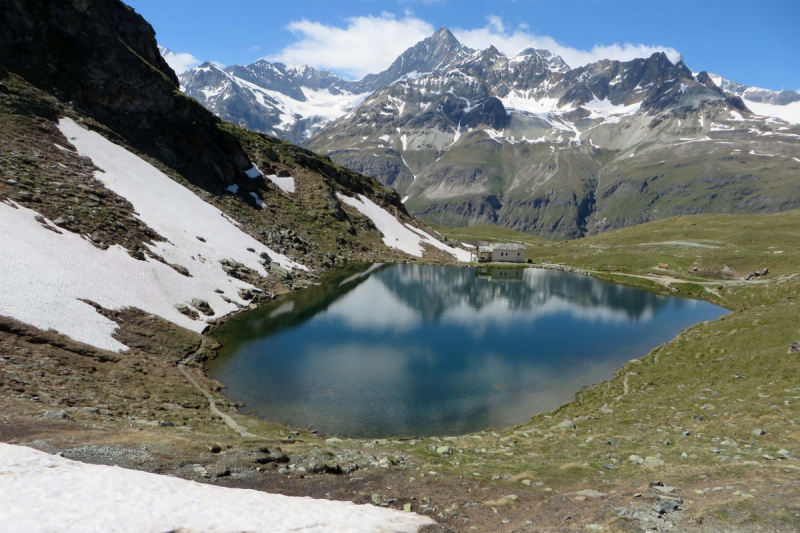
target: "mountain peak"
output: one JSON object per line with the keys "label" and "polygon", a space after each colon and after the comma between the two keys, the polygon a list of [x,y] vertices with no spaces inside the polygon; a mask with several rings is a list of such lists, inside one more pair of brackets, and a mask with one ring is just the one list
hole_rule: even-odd
{"label": "mountain peak", "polygon": [[439,42],[446,42],[458,45],[462,45],[461,44],[451,31],[446,27],[442,26],[433,34],[428,39]]}
{"label": "mountain peak", "polygon": [[378,74],[370,74],[361,81],[362,86],[371,90],[388,85],[411,73],[429,73],[440,69],[444,69],[466,59],[473,51],[459,42],[448,28],[442,26],[435,33],[405,50],[392,64],[388,69]]}
{"label": "mountain peak", "polygon": [[560,56],[545,49],[540,49],[529,47],[520,52],[516,57],[533,55],[538,57],[542,60],[549,70],[564,73],[572,69],[569,66]]}
{"label": "mountain peak", "polygon": [[204,62],[195,69],[202,70],[206,70],[208,69],[220,71],[224,70],[220,68],[215,64],[211,62]]}

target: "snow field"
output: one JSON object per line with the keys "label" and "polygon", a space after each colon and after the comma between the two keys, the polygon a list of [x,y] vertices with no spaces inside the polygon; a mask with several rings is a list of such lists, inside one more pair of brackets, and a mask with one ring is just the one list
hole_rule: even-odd
{"label": "snow field", "polygon": [[744,102],[747,107],[756,114],[781,119],[794,124],[800,124],[800,101],[793,102],[786,105],[776,105],[772,104],[755,102],[745,99]]}
{"label": "snow field", "polygon": [[420,243],[426,243],[453,255],[461,262],[468,262],[472,259],[470,252],[461,249],[448,246],[435,239],[427,233],[408,224],[404,225],[391,214],[373,202],[368,198],[362,195],[357,198],[348,197],[337,192],[337,196],[339,200],[356,209],[362,214],[369,217],[383,235],[383,242],[388,246],[417,257],[422,257],[424,250]]}
{"label": "snow field", "polygon": [[246,489],[225,488],[181,479],[111,466],[85,464],[21,446],[0,444],[0,501],[0,529],[5,533],[92,533],[100,531],[119,533],[163,533],[167,531],[191,531],[195,533],[282,533],[295,532],[318,533],[415,533],[421,526],[435,523],[430,517],[368,505],[277,495]]}
{"label": "snow field", "polygon": [[192,277],[183,276],[167,265],[149,258],[145,261],[134,260],[120,245],[101,251],[83,237],[64,230],[59,234],[44,228],[34,217],[39,214],[21,206],[0,203],[0,225],[4,230],[4,238],[0,240],[0,313],[44,330],[53,329],[74,339],[102,349],[120,351],[127,348],[112,337],[117,325],[96,312],[94,308],[78,299],[88,299],[110,309],[137,308],[199,333],[208,326],[201,320],[193,320],[177,311],[175,304],[190,304],[193,298],[206,299],[218,317],[236,310],[237,306],[222,299],[223,295],[235,302],[246,304],[238,295],[238,290],[253,286],[228,276],[218,261],[231,258],[266,276],[258,256],[262,251],[286,268],[305,268],[268,248],[237,228],[237,224],[215,208],[138,157],[96,133],[85,130],[69,119],[63,119],[58,126],[81,154],[88,157],[102,170],[94,175],[110,189],[132,203],[139,218],[168,241],[149,246],[153,252],[164,257],[167,262],[187,267]]}

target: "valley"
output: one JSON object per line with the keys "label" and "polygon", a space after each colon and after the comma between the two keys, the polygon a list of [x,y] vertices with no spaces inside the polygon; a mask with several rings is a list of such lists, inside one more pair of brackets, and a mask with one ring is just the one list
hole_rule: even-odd
{"label": "valley", "polygon": [[[559,56],[535,47],[515,56],[464,47],[446,27],[409,49],[384,71],[353,82],[324,71],[260,62],[221,69],[209,63],[176,76],[148,21],[119,0],[61,2],[11,0],[4,10],[0,44],[0,447],[31,454],[0,453],[3,500],[27,497],[10,486],[36,471],[35,496],[69,497],[64,517],[95,501],[92,495],[47,482],[47,472],[85,472],[69,460],[132,469],[205,494],[223,528],[257,529],[246,517],[274,508],[285,530],[414,532],[681,531],[696,533],[788,532],[800,529],[800,325],[796,308],[800,294],[799,126],[789,114],[799,101],[791,94],[745,86],[671,62],[664,54],[623,62],[606,60],[571,69]],[[444,373],[430,377],[443,405],[459,393],[449,383],[482,325],[463,316],[563,306],[567,293],[577,294],[577,329],[542,327],[544,337],[529,337],[530,321],[515,336],[520,354],[532,343],[553,344],[552,359],[559,362],[558,339],[568,336],[583,358],[580,371],[554,365],[561,389],[507,424],[491,420],[438,433],[434,421],[411,420],[407,431],[364,434],[319,431],[296,419],[254,415],[241,401],[259,379],[245,364],[241,391],[215,373],[238,344],[254,343],[265,329],[302,324],[325,314],[395,327],[414,312],[422,330],[453,308],[462,319],[456,342],[446,336],[406,366],[417,372],[436,365]],[[498,273],[472,271],[470,241],[525,243],[525,264],[493,265]],[[325,395],[335,388],[314,380],[345,372],[345,358],[321,364],[296,357],[303,383],[280,379],[294,393]],[[465,382],[492,386],[490,398],[526,376],[522,359],[508,362],[499,380],[484,368],[465,376]],[[603,335],[631,340],[630,349],[593,374],[585,362],[608,352]],[[675,323],[656,311],[684,301],[714,312]],[[33,515],[10,508],[0,507],[0,529],[30,531]],[[388,386],[378,386],[367,407],[379,417],[392,407]],[[237,508],[236,490],[254,489],[258,510]],[[334,322],[306,338],[329,347],[350,334],[324,335]],[[182,530],[169,515],[166,489],[160,530]],[[352,288],[363,287],[364,303],[341,310]],[[644,316],[670,335],[646,339]],[[448,344],[450,368],[426,354]],[[400,375],[400,368],[373,368],[375,381]],[[277,500],[277,495],[315,498],[314,512],[303,512],[302,499]],[[481,411],[456,400],[450,411]],[[349,363],[364,372],[374,357]],[[114,502],[91,517],[112,516]],[[409,387],[405,404],[422,396]],[[35,508],[50,510],[46,497]]]}
{"label": "valley", "polygon": [[[294,495],[307,495],[410,508],[429,514],[440,524],[433,531],[469,531],[471,527],[502,531],[562,528],[565,515],[576,527],[594,523],[611,531],[626,531],[647,526],[694,531],[788,531],[797,526],[797,386],[800,361],[791,348],[798,332],[794,309],[798,292],[796,211],[768,216],[708,216],[678,217],[567,243],[542,243],[528,247],[529,258],[546,268],[569,268],[663,294],[680,294],[707,299],[734,311],[721,319],[692,326],[668,343],[625,364],[613,379],[577,390],[573,401],[520,425],[455,437],[367,439],[326,438],[299,428],[289,428],[240,414],[219,383],[208,379],[193,362],[184,367],[215,401],[217,408],[246,430],[243,436],[208,409],[208,401],[181,373],[179,363],[213,354],[216,342],[132,312],[108,315],[120,326],[118,338],[135,348],[122,357],[13,323],[2,327],[6,368],[14,368],[17,378],[7,385],[26,390],[25,395],[3,387],[4,441],[23,442],[83,460],[124,465],[227,486],[253,487]],[[662,513],[649,510],[662,502],[679,501],[679,509]],[[734,278],[708,281],[701,273],[720,273],[727,267]],[[746,282],[740,276],[769,266],[769,275]],[[671,488],[665,494],[647,486],[656,480]],[[669,263],[667,272],[656,268],[659,263]],[[41,361],[25,368],[22,361]],[[114,389],[101,385],[116,380]]]}

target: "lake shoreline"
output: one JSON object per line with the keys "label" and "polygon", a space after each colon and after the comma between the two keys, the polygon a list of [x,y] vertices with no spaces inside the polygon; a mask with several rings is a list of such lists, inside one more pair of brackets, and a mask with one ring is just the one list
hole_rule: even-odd
{"label": "lake shoreline", "polygon": [[[213,354],[213,341],[207,347],[164,324],[130,312],[117,316],[121,334],[137,339],[140,347],[116,363],[68,341],[10,323],[0,327],[0,342],[8,342],[7,353],[17,346],[71,366],[73,374],[61,378],[56,366],[42,379],[55,399],[67,382],[70,402],[59,407],[3,394],[4,424],[0,425],[2,440],[32,446],[77,459],[165,473],[214,484],[367,503],[401,507],[405,505],[434,517],[441,525],[431,529],[512,531],[531,519],[538,528],[558,529],[567,515],[579,526],[601,524],[613,531],[648,524],[641,518],[654,503],[645,497],[660,493],[647,486],[655,479],[678,488],[683,510],[671,511],[652,523],[666,526],[668,522],[685,531],[746,531],[724,516],[749,508],[777,531],[796,525],[791,517],[779,513],[797,501],[798,491],[792,487],[797,441],[791,432],[795,408],[791,391],[799,380],[797,355],[786,354],[798,328],[793,306],[800,284],[794,255],[769,256],[770,277],[753,281],[734,280],[701,284],[726,308],[736,311],[718,320],[688,328],[670,342],[621,367],[614,378],[576,393],[576,399],[517,427],[461,437],[415,440],[332,440],[240,415],[196,363],[187,362],[185,369],[216,401],[219,408],[256,437],[241,436],[208,411],[206,398],[192,387],[176,366],[190,353]],[[664,260],[642,250],[599,253],[592,241],[534,249],[531,253],[549,260],[667,293],[668,288],[640,275],[652,277],[644,266],[667,261],[673,269],[664,275],[677,279],[692,265],[680,262],[680,250]],[[749,260],[738,265],[714,249],[704,264],[710,269],[730,264],[741,276],[763,267]],[[757,257],[773,243],[767,238],[754,238],[759,244],[747,256]],[[613,262],[620,273],[604,273],[598,268]],[[606,496],[575,495],[582,490],[594,490]],[[339,465],[343,473],[325,473],[330,464]],[[678,285],[696,282],[687,275]],[[115,388],[92,386],[114,382]],[[83,402],[98,406],[84,411]],[[84,391],[95,400],[81,400]],[[610,511],[625,508],[621,517]],[[168,350],[159,356],[158,345]]]}

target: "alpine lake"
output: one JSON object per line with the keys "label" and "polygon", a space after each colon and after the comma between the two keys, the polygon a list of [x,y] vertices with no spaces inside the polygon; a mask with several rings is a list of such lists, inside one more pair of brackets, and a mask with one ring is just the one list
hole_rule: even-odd
{"label": "alpine lake", "polygon": [[682,330],[701,321],[715,320],[729,311],[708,302],[653,293],[577,274],[530,268],[455,267],[402,264],[380,265],[360,264],[329,271],[322,284],[234,317],[215,331],[215,338],[223,344],[218,357],[208,363],[208,375],[226,385],[225,396],[244,403],[240,411],[275,422],[341,437],[372,438],[453,435],[511,426],[570,401],[580,388],[607,380],[625,363],[672,339]]}

